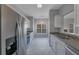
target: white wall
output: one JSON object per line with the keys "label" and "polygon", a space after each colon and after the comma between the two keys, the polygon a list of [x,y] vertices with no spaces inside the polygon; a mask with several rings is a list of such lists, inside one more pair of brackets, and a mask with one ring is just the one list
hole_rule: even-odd
{"label": "white wall", "polygon": [[1,10],[1,27],[2,33],[1,31],[2,37],[2,54],[3,54],[7,53],[5,51],[6,45],[5,47],[6,43],[6,39],[12,37],[16,36],[15,35],[15,27],[16,21],[18,18],[18,14],[11,9],[5,5],[0,6],[2,7]]}

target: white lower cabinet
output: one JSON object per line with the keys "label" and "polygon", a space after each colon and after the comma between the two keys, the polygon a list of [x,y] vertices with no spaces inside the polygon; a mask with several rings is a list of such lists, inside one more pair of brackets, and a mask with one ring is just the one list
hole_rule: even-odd
{"label": "white lower cabinet", "polygon": [[65,55],[65,45],[66,47],[65,42],[64,44],[61,40],[60,42],[60,38],[56,37],[55,35],[51,35],[51,40],[50,41],[52,42],[50,42],[52,50],[54,51],[56,55]]}
{"label": "white lower cabinet", "polygon": [[56,46],[55,42],[54,38],[55,39],[54,35],[51,35],[51,37],[50,42],[49,42],[51,47],[54,52],[55,53],[56,53],[56,49],[54,48],[56,47],[55,44]]}
{"label": "white lower cabinet", "polygon": [[65,44],[62,42],[58,40],[56,40],[56,54],[59,55],[65,55]]}

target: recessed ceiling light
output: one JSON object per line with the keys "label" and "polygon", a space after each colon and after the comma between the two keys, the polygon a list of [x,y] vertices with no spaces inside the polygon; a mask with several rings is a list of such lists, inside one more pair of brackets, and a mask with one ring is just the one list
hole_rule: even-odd
{"label": "recessed ceiling light", "polygon": [[42,8],[42,4],[37,4],[37,8]]}

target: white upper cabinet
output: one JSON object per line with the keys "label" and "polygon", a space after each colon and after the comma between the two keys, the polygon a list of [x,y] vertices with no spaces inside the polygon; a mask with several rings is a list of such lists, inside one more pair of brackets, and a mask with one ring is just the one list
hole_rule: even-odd
{"label": "white upper cabinet", "polygon": [[59,15],[55,15],[55,19],[54,17],[55,21],[54,24],[57,29],[57,27],[60,28],[61,26],[61,16]]}

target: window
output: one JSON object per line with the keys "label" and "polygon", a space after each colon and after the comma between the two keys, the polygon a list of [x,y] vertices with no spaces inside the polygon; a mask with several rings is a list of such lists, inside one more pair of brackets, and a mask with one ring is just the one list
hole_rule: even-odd
{"label": "window", "polygon": [[37,24],[37,33],[46,33],[46,24]]}

